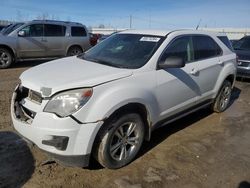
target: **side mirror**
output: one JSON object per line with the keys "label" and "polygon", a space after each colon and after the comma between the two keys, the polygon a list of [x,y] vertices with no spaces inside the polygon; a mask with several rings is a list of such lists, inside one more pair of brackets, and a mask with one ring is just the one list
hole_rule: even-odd
{"label": "side mirror", "polygon": [[163,61],[158,64],[158,68],[162,69],[171,68],[180,68],[185,66],[185,63],[183,59],[179,57],[177,57],[171,56],[173,57],[169,57],[164,60],[166,61]]}
{"label": "side mirror", "polygon": [[18,32],[18,36],[23,37],[25,36],[25,31],[22,30]]}

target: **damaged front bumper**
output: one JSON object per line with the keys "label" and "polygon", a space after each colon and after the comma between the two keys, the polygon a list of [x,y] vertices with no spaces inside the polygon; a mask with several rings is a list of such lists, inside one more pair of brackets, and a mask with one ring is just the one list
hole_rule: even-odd
{"label": "damaged front bumper", "polygon": [[[13,94],[11,105],[11,116],[14,127],[18,133],[26,139],[33,143],[41,149],[45,151],[58,160],[67,165],[74,166],[81,166],[83,167],[88,165],[88,160],[91,152],[95,137],[97,133],[103,122],[87,123],[80,124],[78,123],[70,117],[61,118],[51,113],[43,112],[43,109],[47,102],[42,101],[39,104],[39,96],[35,96],[36,100],[31,100],[30,91],[26,88],[21,88],[18,86]],[[69,159],[73,159],[72,161]]]}

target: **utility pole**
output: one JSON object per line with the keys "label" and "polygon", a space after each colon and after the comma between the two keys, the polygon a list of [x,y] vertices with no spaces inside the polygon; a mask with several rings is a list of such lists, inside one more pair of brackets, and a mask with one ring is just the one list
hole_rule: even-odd
{"label": "utility pole", "polygon": [[132,15],[130,15],[130,30],[132,27]]}

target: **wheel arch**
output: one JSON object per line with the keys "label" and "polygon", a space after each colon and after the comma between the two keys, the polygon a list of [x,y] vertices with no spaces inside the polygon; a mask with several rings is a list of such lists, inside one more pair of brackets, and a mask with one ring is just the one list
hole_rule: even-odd
{"label": "wheel arch", "polygon": [[123,106],[122,106],[114,111],[109,117],[104,120],[104,124],[108,122],[109,120],[114,118],[122,114],[124,114],[130,112],[136,113],[139,114],[143,121],[145,128],[145,137],[144,139],[148,141],[149,139],[150,141],[151,131],[151,123],[152,125],[150,118],[149,112],[146,106],[145,105],[140,103],[135,102],[133,103],[129,103]]}
{"label": "wheel arch", "polygon": [[234,86],[234,85],[236,77],[236,73],[237,69],[235,65],[233,63],[229,63],[228,65],[227,63],[221,72],[217,80],[216,84],[214,88],[214,93],[213,98],[215,98],[221,87],[224,81],[227,80],[232,84],[232,89]]}
{"label": "wheel arch", "polygon": [[12,53],[13,57],[14,62],[16,58],[16,53],[14,49],[13,49],[9,46],[4,44],[0,44],[0,48],[4,48],[8,50]]}
{"label": "wheel arch", "polygon": [[224,79],[227,80],[231,83],[232,87],[233,87],[235,80],[235,75],[231,74],[229,75]]}
{"label": "wheel arch", "polygon": [[66,56],[68,54],[69,50],[73,47],[79,47],[84,53],[84,50],[81,45],[77,44],[72,44],[68,46],[66,52]]}

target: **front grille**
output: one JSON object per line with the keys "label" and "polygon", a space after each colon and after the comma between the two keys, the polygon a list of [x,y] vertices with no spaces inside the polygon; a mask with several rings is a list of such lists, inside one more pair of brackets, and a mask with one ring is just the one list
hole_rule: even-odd
{"label": "front grille", "polygon": [[42,98],[40,93],[36,92],[22,86],[19,86],[16,90],[15,92],[16,94],[14,101],[14,110],[16,118],[21,120],[30,124],[36,115],[36,113],[29,109],[24,106],[23,103],[26,98],[32,101],[34,101],[41,104],[42,102]]}
{"label": "front grille", "polygon": [[238,66],[243,67],[249,67],[250,62],[246,62],[239,60],[238,62]]}
{"label": "front grille", "polygon": [[32,90],[29,90],[28,97],[31,101],[33,101],[37,102],[41,104],[42,102],[42,98],[41,94]]}

